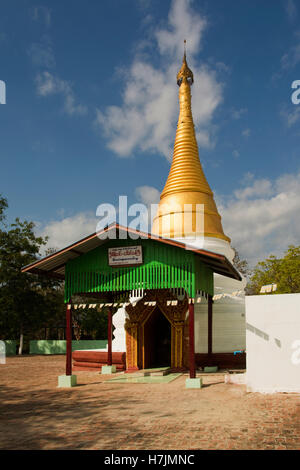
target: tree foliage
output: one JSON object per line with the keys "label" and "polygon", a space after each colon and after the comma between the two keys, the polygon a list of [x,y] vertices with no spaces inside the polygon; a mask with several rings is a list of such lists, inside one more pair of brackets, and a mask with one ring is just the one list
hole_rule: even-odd
{"label": "tree foliage", "polygon": [[10,339],[15,338],[19,335],[22,343],[23,336],[37,329],[46,321],[50,306],[49,301],[49,296],[53,298],[59,296],[57,289],[60,285],[59,281],[41,277],[38,275],[22,273],[21,268],[37,260],[40,254],[40,250],[46,244],[47,239],[34,235],[34,222],[22,221],[18,218],[12,224],[8,225],[5,222],[5,210],[7,207],[7,203],[6,199],[0,198],[0,216],[1,220],[0,235],[0,326],[1,336],[8,336]]}
{"label": "tree foliage", "polygon": [[95,309],[84,308],[84,309],[73,310],[72,316],[73,320],[73,329],[74,335],[77,340],[82,339],[91,339],[96,340],[107,339],[108,319],[108,311],[103,311],[99,312]]}
{"label": "tree foliage", "polygon": [[285,293],[300,293],[300,246],[290,245],[282,258],[277,258],[276,256],[272,255],[264,261],[259,262],[253,271],[248,288],[249,294],[255,295],[260,293],[260,290],[263,285],[273,284],[277,284],[277,289],[274,293],[280,294]]}
{"label": "tree foliage", "polygon": [[8,206],[7,200],[0,194],[0,223],[3,223],[5,216],[4,212]]}
{"label": "tree foliage", "polygon": [[246,260],[241,260],[238,251],[234,248],[233,248],[235,255],[233,259],[233,265],[242,275],[246,277],[249,275],[250,271],[248,263]]}
{"label": "tree foliage", "polygon": [[[21,268],[37,260],[40,256],[41,249],[46,245],[47,238],[35,236],[34,230],[35,226],[33,222],[22,221],[18,218],[11,224],[6,223],[5,212],[8,206],[6,199],[0,195],[0,339],[15,339],[19,337],[22,351],[23,338],[27,341],[34,339],[57,339],[58,331],[60,331],[60,336],[64,336],[65,319],[64,286],[62,281],[34,274],[22,273]],[[107,339],[107,315],[100,314],[88,308],[77,318],[75,314],[73,327],[74,337],[84,339]],[[46,250],[46,255],[52,254],[55,250],[50,248]]]}

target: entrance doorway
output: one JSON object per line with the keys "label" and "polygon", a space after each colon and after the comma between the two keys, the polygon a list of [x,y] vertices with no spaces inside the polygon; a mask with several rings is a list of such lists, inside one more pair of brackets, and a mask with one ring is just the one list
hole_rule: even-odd
{"label": "entrance doorway", "polygon": [[154,368],[170,366],[171,364],[171,324],[162,312],[157,307],[144,324],[144,368]]}

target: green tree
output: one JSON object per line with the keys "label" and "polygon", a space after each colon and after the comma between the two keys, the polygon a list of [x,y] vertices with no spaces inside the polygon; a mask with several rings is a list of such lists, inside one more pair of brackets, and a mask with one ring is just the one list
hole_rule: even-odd
{"label": "green tree", "polygon": [[[108,317],[108,313],[105,308],[104,311],[98,312],[97,309],[89,308],[82,308],[75,310],[74,308],[72,313],[73,325],[73,329],[74,335],[76,339],[91,339],[96,340],[107,339]],[[83,304],[90,303],[95,303],[95,299],[84,296],[84,297],[79,295],[72,298],[75,303]]]}
{"label": "green tree", "polygon": [[264,261],[259,262],[253,271],[248,288],[248,293],[251,295],[259,294],[262,286],[270,284],[277,284],[277,289],[274,293],[300,293],[300,246],[290,245],[282,258],[277,258],[276,256],[272,255]]}
{"label": "green tree", "polygon": [[82,319],[82,326],[83,336],[87,336],[92,339],[97,340],[103,339],[107,339],[108,320],[108,316],[106,311],[100,313],[93,309],[88,309]]}
{"label": "green tree", "polygon": [[47,319],[47,315],[49,308],[49,303],[47,300],[47,295],[51,291],[59,286],[59,281],[54,280],[36,275],[21,272],[21,268],[33,262],[38,259],[41,248],[46,244],[48,238],[37,237],[34,233],[34,222],[22,221],[18,218],[10,226],[4,225],[5,216],[4,211],[7,207],[7,202],[3,197],[0,201],[0,214],[2,225],[0,229],[0,325],[2,334],[11,334],[14,338],[18,334],[20,341],[19,354],[22,354],[24,335],[39,328]]}
{"label": "green tree", "polygon": [[248,264],[249,263],[245,260],[241,260],[238,251],[234,248],[233,248],[235,255],[233,259],[233,265],[243,276],[248,277],[250,270]]}
{"label": "green tree", "polygon": [[0,193],[0,223],[4,223],[3,222],[5,218],[5,214],[4,212],[8,206],[6,198],[4,198]]}

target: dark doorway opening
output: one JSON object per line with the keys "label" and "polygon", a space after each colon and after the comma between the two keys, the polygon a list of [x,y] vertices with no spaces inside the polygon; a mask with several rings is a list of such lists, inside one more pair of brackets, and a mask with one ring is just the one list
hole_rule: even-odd
{"label": "dark doorway opening", "polygon": [[171,362],[171,324],[162,312],[158,308],[155,309],[146,322],[144,326],[144,356],[145,360],[144,365],[145,368],[153,368],[170,366]]}

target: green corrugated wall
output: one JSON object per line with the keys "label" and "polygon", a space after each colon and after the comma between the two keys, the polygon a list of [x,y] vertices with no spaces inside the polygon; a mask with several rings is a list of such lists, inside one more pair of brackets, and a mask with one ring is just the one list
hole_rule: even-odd
{"label": "green corrugated wall", "polygon": [[[66,340],[31,340],[30,343],[30,349],[29,353],[32,354],[46,355],[47,354],[66,354]],[[77,350],[105,349],[107,345],[107,340],[72,340],[72,351]]]}
{"label": "green corrugated wall", "polygon": [[[194,297],[197,289],[213,294],[213,274],[197,257],[193,252],[151,240],[129,240],[112,240],[83,255],[68,262],[66,266],[65,301],[68,302],[72,295],[77,293],[100,292],[112,292],[130,291],[136,289],[150,289],[183,288],[187,291],[190,297]],[[142,245],[143,255],[143,264],[135,267],[112,267],[108,265],[108,247],[130,246]]]}

